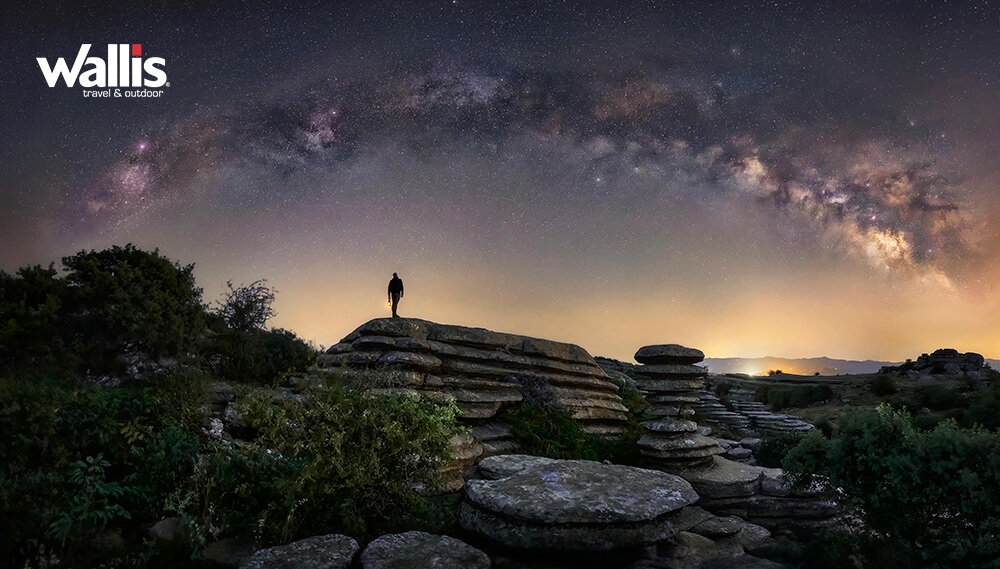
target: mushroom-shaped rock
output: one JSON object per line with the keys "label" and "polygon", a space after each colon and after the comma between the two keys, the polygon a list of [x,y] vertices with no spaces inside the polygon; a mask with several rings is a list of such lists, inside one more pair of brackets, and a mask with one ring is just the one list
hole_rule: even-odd
{"label": "mushroom-shaped rock", "polygon": [[291,567],[298,569],[345,569],[350,566],[359,546],[355,540],[343,535],[332,534],[312,537],[281,546],[272,547],[258,551],[240,564],[240,569],[285,569]]}
{"label": "mushroom-shaped rock", "polygon": [[456,538],[417,531],[382,536],[369,543],[360,556],[362,569],[489,569],[491,565],[489,557],[481,551]]}
{"label": "mushroom-shaped rock", "polygon": [[[649,544],[664,540],[699,521],[684,514],[683,508],[699,499],[690,484],[679,477],[658,471],[579,460],[564,460],[527,464],[518,471],[516,466],[527,463],[522,457],[511,458],[513,474],[494,480],[471,480],[466,483],[466,497],[460,509],[459,520],[463,527],[506,545],[520,549],[562,551],[608,551]],[[497,456],[486,460],[502,462],[505,456]]]}
{"label": "mushroom-shaped rock", "polygon": [[705,355],[701,350],[690,348],[675,344],[664,344],[662,345],[655,345],[645,346],[639,349],[634,356],[636,361],[643,364],[694,364],[703,361]]}

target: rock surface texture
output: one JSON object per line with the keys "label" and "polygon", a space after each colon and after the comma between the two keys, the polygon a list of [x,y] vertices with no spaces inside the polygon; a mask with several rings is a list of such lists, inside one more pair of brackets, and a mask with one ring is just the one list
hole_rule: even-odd
{"label": "rock surface texture", "polygon": [[463,472],[481,457],[514,452],[518,449],[508,427],[494,417],[502,405],[519,403],[527,397],[541,400],[546,405],[565,410],[587,433],[608,437],[619,436],[627,417],[627,410],[617,393],[619,388],[584,349],[576,345],[476,328],[440,324],[416,319],[386,318],[368,321],[318,357],[315,371],[349,380],[362,369],[385,369],[383,387],[412,390],[453,400],[459,409],[461,420],[471,428],[471,437],[457,437],[452,443],[454,462],[444,468],[445,490],[461,488]]}
{"label": "rock surface texture", "polygon": [[384,535],[370,542],[360,556],[361,569],[490,569],[491,561],[485,553],[453,537],[437,535],[416,531],[398,534]]}
{"label": "rock surface texture", "polygon": [[[398,386],[425,392],[443,393],[453,398],[461,411],[461,417],[475,425],[486,424],[503,404],[522,401],[525,391],[540,391],[557,406],[565,410],[588,432],[604,435],[619,435],[628,412],[617,393],[618,387],[583,348],[575,345],[482,329],[440,324],[416,319],[384,318],[367,322],[318,357],[316,366],[321,370],[345,372],[357,368],[384,368],[393,372],[390,379]],[[490,430],[494,441],[502,441],[505,434],[501,426]]]}
{"label": "rock surface texture", "polygon": [[350,566],[359,547],[355,540],[346,536],[335,534],[312,537],[281,546],[262,549],[240,563],[240,569],[286,569],[290,568],[301,569],[345,569]]}
{"label": "rock surface texture", "polygon": [[883,366],[878,373],[894,373],[907,376],[912,379],[943,377],[967,377],[975,379],[984,379],[987,369],[985,359],[982,355],[974,352],[961,353],[954,349],[949,348],[937,349],[931,354],[924,353],[914,361],[896,366]]}
{"label": "rock surface texture", "polygon": [[642,392],[651,406],[649,412],[656,420],[644,422],[645,433],[638,442],[644,463],[651,467],[671,472],[711,462],[712,456],[726,452],[715,439],[699,434],[696,423],[687,418],[694,414],[692,405],[699,402],[697,391],[704,386],[706,370],[693,364],[704,360],[704,354],[699,350],[674,344],[645,346],[639,349],[634,358],[643,365],[632,368],[637,388]]}
{"label": "rock surface texture", "polygon": [[693,517],[683,508],[699,499],[690,484],[679,477],[663,472],[589,461],[541,459],[519,455],[504,455],[482,459],[477,474],[489,478],[473,478],[465,484],[466,497],[459,509],[459,521],[462,527],[506,546],[522,550],[579,552],[590,551],[596,552],[630,548],[659,542],[702,521],[703,517]]}

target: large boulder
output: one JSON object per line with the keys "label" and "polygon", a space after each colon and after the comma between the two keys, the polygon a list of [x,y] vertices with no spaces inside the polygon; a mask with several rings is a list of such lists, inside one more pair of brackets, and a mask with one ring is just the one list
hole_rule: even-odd
{"label": "large boulder", "polygon": [[508,546],[523,550],[560,551],[608,551],[634,547],[662,541],[702,520],[685,514],[684,507],[698,500],[698,496],[687,482],[676,476],[658,471],[579,460],[531,460],[521,455],[504,455],[484,459],[479,470],[507,476],[494,479],[468,480],[465,488],[466,496],[459,510],[459,521],[464,528]]}
{"label": "large boulder", "polygon": [[438,535],[417,531],[382,536],[370,542],[361,555],[360,560],[362,569],[488,569],[492,566],[489,557],[481,551],[453,537]]}
{"label": "large boulder", "polygon": [[240,563],[240,569],[345,569],[350,566],[359,547],[355,540],[347,536],[336,534],[312,537],[285,545],[262,549]]}

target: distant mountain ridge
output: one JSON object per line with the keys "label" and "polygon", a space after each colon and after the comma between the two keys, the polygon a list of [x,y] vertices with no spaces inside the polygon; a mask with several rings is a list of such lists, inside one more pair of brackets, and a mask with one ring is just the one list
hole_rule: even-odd
{"label": "distant mountain ridge", "polygon": [[[786,373],[808,375],[818,372],[822,375],[855,374],[877,373],[881,367],[889,365],[898,365],[902,362],[867,360],[862,361],[831,358],[827,357],[800,358],[759,357],[757,358],[706,358],[700,365],[706,366],[710,372],[719,374],[732,373],[744,373],[754,375],[764,375],[770,370],[780,370]],[[1000,370],[1000,360],[986,359],[987,363],[995,370]]]}
{"label": "distant mountain ridge", "polygon": [[808,375],[818,372],[822,375],[855,374],[876,373],[882,366],[891,365],[898,365],[898,362],[868,360],[862,361],[838,359],[826,357],[804,358],[757,357],[759,358],[706,358],[703,363],[712,373],[744,373],[754,375],[766,375],[769,370],[780,370],[786,373]]}

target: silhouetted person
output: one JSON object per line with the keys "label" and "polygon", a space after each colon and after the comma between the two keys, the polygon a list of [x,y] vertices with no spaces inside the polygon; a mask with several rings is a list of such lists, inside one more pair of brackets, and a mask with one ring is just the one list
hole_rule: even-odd
{"label": "silhouetted person", "polygon": [[393,278],[389,281],[388,288],[388,294],[392,309],[392,317],[394,318],[398,317],[397,308],[399,301],[403,296],[404,289],[402,280],[398,277],[397,273],[393,273]]}

